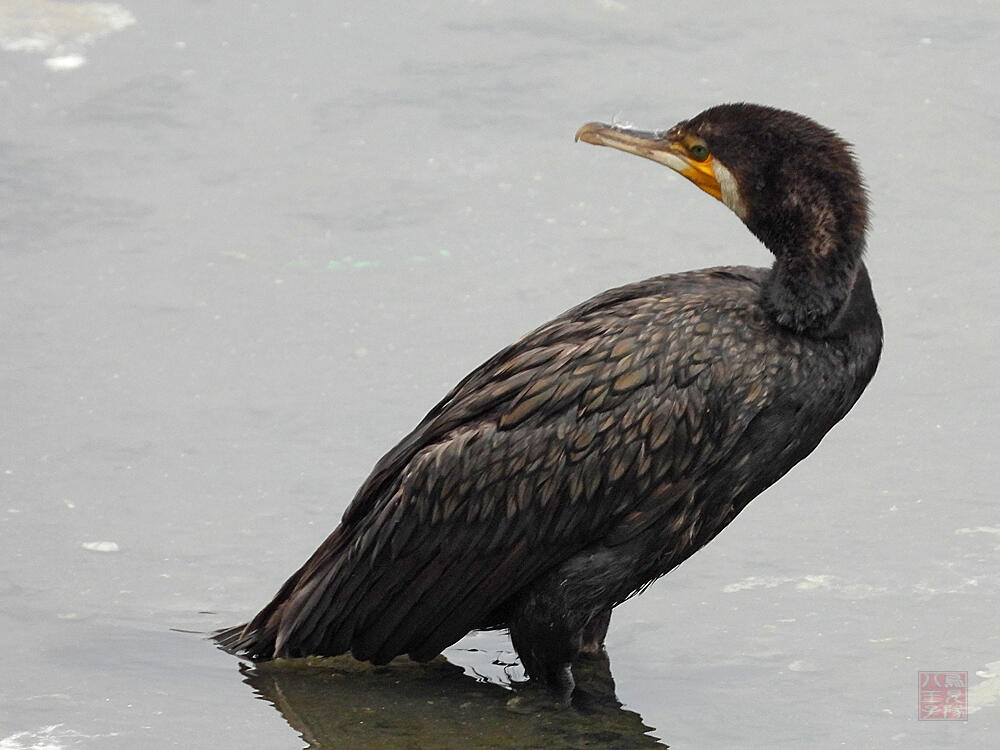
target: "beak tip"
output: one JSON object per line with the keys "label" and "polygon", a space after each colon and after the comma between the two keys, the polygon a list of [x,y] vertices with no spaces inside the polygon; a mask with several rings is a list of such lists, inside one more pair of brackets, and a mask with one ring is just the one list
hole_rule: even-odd
{"label": "beak tip", "polygon": [[596,145],[602,145],[597,135],[602,131],[611,127],[603,123],[595,122],[588,122],[579,128],[576,132],[574,138],[574,142],[584,141],[584,142]]}

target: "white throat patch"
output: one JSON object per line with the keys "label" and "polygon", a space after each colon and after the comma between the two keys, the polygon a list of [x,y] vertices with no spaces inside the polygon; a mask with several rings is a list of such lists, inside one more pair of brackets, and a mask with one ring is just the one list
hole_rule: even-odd
{"label": "white throat patch", "polygon": [[720,186],[722,202],[744,221],[747,216],[747,208],[740,194],[738,184],[733,175],[719,160],[715,159],[712,165],[714,174]]}

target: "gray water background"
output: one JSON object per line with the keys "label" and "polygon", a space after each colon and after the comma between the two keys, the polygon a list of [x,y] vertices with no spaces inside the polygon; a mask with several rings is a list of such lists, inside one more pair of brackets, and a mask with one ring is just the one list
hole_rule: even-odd
{"label": "gray water background", "polygon": [[[243,683],[235,660],[191,633],[240,622],[259,608],[328,533],[373,464],[467,371],[527,330],[602,289],[664,272],[722,264],[767,264],[769,255],[722,205],[652,163],[572,142],[579,124],[615,117],[658,129],[722,101],[757,101],[807,113],[854,142],[874,201],[869,263],[887,332],[883,364],[858,406],[810,458],[755,502],[713,544],[615,613],[608,642],[619,698],[673,748],[988,748],[1000,739],[1000,511],[996,490],[1000,203],[999,6],[994,2],[676,4],[650,1],[366,3],[127,2],[134,22],[106,35],[58,29],[67,3],[0,1],[0,23],[55,26],[62,47],[0,50],[0,626],[8,652],[0,685],[0,748],[303,747],[289,723]],[[968,670],[972,713],[966,722],[917,722],[917,670]],[[514,658],[503,634],[472,636],[447,654],[461,664]]]}

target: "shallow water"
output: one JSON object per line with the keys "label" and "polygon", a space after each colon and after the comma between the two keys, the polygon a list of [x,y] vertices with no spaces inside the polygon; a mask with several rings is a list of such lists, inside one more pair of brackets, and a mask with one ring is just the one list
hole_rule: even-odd
{"label": "shallow water", "polygon": [[[471,635],[446,656],[488,681],[423,670],[395,696],[383,671],[349,684],[373,686],[369,706],[383,747],[467,746],[501,727],[513,741],[578,742],[595,722],[640,746],[656,739],[675,748],[989,747],[1000,732],[1000,640],[996,631],[1000,522],[996,495],[997,271],[1000,112],[995,94],[1000,13],[995,3],[967,3],[956,13],[936,2],[827,4],[762,2],[734,8],[650,2],[365,4],[128,3],[120,5],[21,0],[0,7],[0,346],[7,355],[0,388],[0,628],[12,650],[0,688],[0,748],[364,746],[362,735],[338,736],[341,699],[321,683],[335,680],[321,665],[257,679],[197,635],[251,615],[327,534],[374,462],[464,373],[520,334],[601,289],[667,271],[730,263],[766,264],[767,254],[724,207],[652,164],[572,142],[580,123],[613,117],[661,128],[723,100],[759,101],[807,113],[855,142],[875,205],[869,263],[887,328],[880,373],[855,409],[808,460],[760,498],[713,544],[615,613],[608,642],[622,712],[606,719],[499,715],[513,652],[502,634]],[[968,671],[971,713],[967,722],[917,722],[917,670]],[[460,736],[454,711],[472,710],[474,720]]]}

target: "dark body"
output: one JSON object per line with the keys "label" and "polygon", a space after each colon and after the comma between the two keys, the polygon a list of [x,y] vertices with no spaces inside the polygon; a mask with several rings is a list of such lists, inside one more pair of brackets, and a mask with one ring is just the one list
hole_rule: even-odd
{"label": "dark body", "polygon": [[224,647],[259,659],[352,652],[357,658],[381,663],[401,654],[429,660],[471,630],[507,627],[528,674],[566,702],[574,686],[569,666],[578,655],[601,648],[612,608],[689,557],[722,530],[756,496],[807,455],[853,405],[876,370],[883,332],[859,248],[834,304],[823,306],[822,321],[796,327],[779,322],[786,294],[769,291],[781,269],[726,267],[662,276],[610,290],[574,308],[505,349],[467,376],[377,465],[348,508],[339,527],[250,623],[218,634]]}

